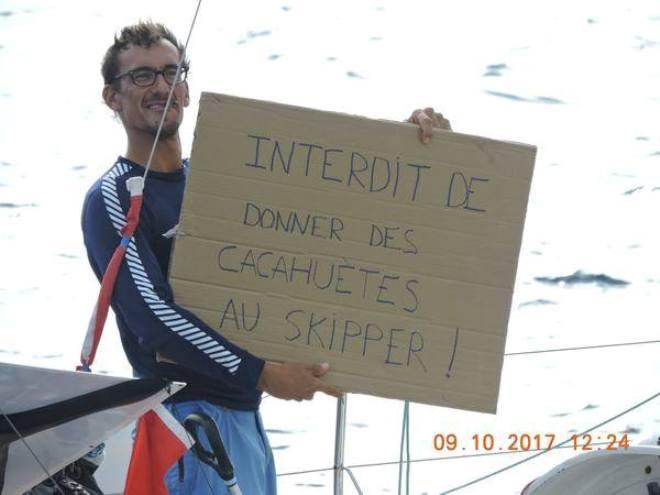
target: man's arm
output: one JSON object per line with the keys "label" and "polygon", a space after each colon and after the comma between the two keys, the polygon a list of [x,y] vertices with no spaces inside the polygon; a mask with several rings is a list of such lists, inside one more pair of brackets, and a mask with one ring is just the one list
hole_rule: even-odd
{"label": "man's arm", "polygon": [[[129,244],[117,278],[112,300],[113,309],[127,325],[141,347],[149,353],[159,352],[176,361],[179,365],[217,380],[227,382],[237,387],[254,390],[264,365],[263,361],[232,344],[214,331],[193,314],[174,303],[171,289],[152,250],[148,240],[148,226],[140,225]],[[125,187],[123,180],[117,180],[122,171],[120,163],[101,181],[101,187],[93,191],[87,199],[83,216],[83,233],[90,260],[99,276],[105,271],[110,259],[120,240],[118,232],[123,226],[127,209],[127,195],[119,189]]]}
{"label": "man's arm", "polygon": [[258,388],[278,398],[288,400],[311,400],[317,391],[339,398],[343,394],[338,388],[323,382],[320,378],[330,370],[327,362],[315,365],[309,365],[301,363],[282,363],[266,362],[259,380]]}
{"label": "man's arm", "polygon": [[[292,363],[267,363],[228,341],[190,312],[174,303],[172,291],[148,242],[148,228],[141,224],[129,245],[114,288],[112,303],[114,309],[129,326],[142,348],[152,353],[160,353],[178,364],[216,380],[249,390],[260,389],[280,398],[301,400],[311,398],[316,390],[336,395],[340,393],[336,388],[324,384],[319,378],[327,372],[327,366]],[[102,188],[93,192],[88,199],[83,215],[83,233],[89,257],[97,272],[101,277],[120,239],[118,232],[125,220],[126,203],[113,188],[123,187],[123,183],[105,178]]]}

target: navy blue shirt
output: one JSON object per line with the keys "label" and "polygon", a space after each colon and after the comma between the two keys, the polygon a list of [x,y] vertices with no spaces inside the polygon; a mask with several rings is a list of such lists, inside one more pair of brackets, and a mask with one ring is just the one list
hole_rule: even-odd
{"label": "navy blue shirt", "polygon": [[[234,409],[253,410],[258,408],[261,394],[256,385],[264,365],[263,361],[229,342],[193,314],[175,303],[167,278],[174,232],[179,220],[185,182],[187,165],[185,161],[183,167],[175,172],[167,173],[150,171],[145,183],[144,198],[139,225],[129,245],[118,275],[112,298],[112,307],[115,313],[123,347],[136,376],[147,377],[160,377],[185,382],[189,385],[173,396],[172,401],[203,400]],[[90,264],[99,281],[121,239],[120,230],[125,225],[129,202],[126,179],[144,174],[144,167],[120,156],[116,163],[91,188],[86,195],[82,215],[82,230]],[[176,363],[156,359],[157,353]]]}

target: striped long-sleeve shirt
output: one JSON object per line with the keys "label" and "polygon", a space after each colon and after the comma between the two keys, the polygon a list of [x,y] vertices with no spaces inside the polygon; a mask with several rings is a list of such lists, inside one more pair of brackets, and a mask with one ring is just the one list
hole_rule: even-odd
{"label": "striped long-sleeve shirt", "polygon": [[[156,376],[185,382],[189,385],[172,398],[177,401],[202,399],[230,408],[246,410],[258,408],[261,395],[255,386],[264,365],[264,361],[233,345],[195,316],[175,303],[167,278],[174,228],[178,224],[185,182],[187,163],[184,167],[173,173],[150,172],[145,184],[143,205],[138,229],[130,242],[118,276],[112,299],[112,303],[125,352],[137,376]],[[122,157],[89,190],[84,203],[82,215],[82,229],[90,263],[97,277],[101,278],[120,239],[119,231],[125,225],[129,202],[129,195],[125,183],[127,179],[144,173],[143,167]],[[156,353],[166,356],[177,364],[156,361]]]}

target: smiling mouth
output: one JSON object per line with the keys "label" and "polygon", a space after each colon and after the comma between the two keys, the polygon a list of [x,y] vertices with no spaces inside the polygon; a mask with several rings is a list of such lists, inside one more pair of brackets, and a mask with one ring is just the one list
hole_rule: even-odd
{"label": "smiling mouth", "polygon": [[[166,100],[160,100],[156,101],[149,102],[144,105],[147,110],[158,112],[163,112],[166,104]],[[175,110],[177,107],[177,103],[173,100],[170,105],[169,110]]]}

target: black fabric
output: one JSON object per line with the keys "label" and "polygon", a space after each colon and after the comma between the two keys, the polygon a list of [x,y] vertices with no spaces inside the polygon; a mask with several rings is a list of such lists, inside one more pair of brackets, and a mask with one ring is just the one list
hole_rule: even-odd
{"label": "black fabric", "polygon": [[80,459],[53,475],[52,479],[47,479],[24,494],[22,495],[104,495],[96,482],[93,475],[97,467],[84,459]]}
{"label": "black fabric", "polygon": [[8,451],[9,445],[0,445],[0,493],[2,493],[4,487],[4,483],[5,473],[8,456]]}
{"label": "black fabric", "polygon": [[[55,427],[81,417],[110,408],[126,405],[145,399],[168,385],[168,381],[152,378],[131,380],[52,404],[31,410],[7,415],[10,420],[23,437]],[[0,446],[7,445],[18,438],[4,414],[0,419]]]}
{"label": "black fabric", "polygon": [[[168,279],[168,275],[176,227],[179,223],[185,186],[187,166],[185,162],[176,172],[151,172],[144,186],[143,201],[139,224],[119,271],[113,293],[112,304],[124,350],[136,377],[160,378],[188,383],[187,387],[172,398],[173,402],[196,400],[203,400],[232,409],[241,410],[257,410],[260,403],[261,391],[256,388],[265,362],[230,342],[190,311],[178,305]],[[86,196],[82,216],[83,235],[90,265],[100,281],[119,242],[117,231],[129,210],[130,198],[126,181],[134,177],[143,177],[144,169],[136,163],[120,157],[110,170],[92,186]],[[211,340],[194,344],[203,334]],[[171,362],[163,362],[157,358],[159,354],[168,358]],[[192,335],[187,330],[193,327],[197,329]]]}

